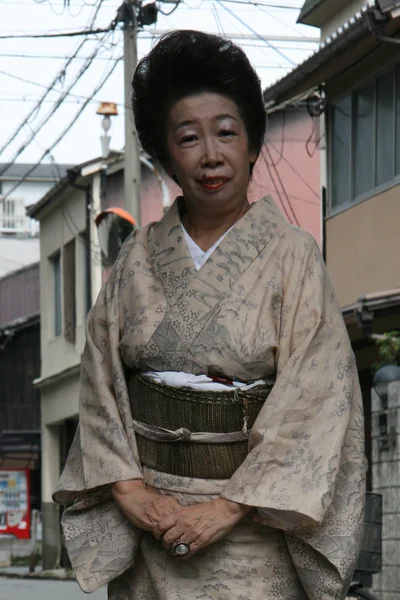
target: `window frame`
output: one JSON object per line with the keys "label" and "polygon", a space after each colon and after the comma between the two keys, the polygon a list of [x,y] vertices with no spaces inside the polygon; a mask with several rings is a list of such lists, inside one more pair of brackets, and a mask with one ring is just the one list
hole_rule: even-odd
{"label": "window frame", "polygon": [[[63,280],[62,257],[61,249],[57,249],[52,255],[48,257],[51,269],[52,285],[52,299],[51,322],[51,332],[50,339],[58,339],[62,337],[63,333]],[[58,264],[58,278],[57,275],[56,264]],[[56,294],[58,290],[60,294]]]}
{"label": "window frame", "polygon": [[[328,190],[326,206],[327,218],[332,217],[356,205],[400,184],[400,168],[398,174],[396,170],[398,165],[400,166],[400,136],[397,136],[397,129],[400,134],[400,63],[397,63],[368,79],[355,89],[338,96],[335,101],[329,104],[327,123],[327,129],[329,138],[327,146],[328,150],[327,166],[328,172]],[[355,159],[354,155],[355,143],[355,101],[356,95],[373,82],[374,85],[374,123],[373,127],[374,141],[373,147],[374,185],[371,189],[361,194],[355,195]],[[349,200],[333,208],[333,183],[334,179],[333,164],[334,111],[337,103],[351,95],[351,105],[352,109],[351,120],[351,132],[349,141],[350,149],[350,187]],[[377,98],[378,79],[390,72],[393,72],[394,83],[393,87],[394,99],[393,131],[394,139],[393,150],[393,178],[378,185],[377,180],[377,125],[378,121]]]}

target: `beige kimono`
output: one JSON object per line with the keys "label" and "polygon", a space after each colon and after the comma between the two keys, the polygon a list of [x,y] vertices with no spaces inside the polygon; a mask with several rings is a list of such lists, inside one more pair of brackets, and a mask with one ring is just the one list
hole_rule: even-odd
{"label": "beige kimono", "polygon": [[[364,432],[362,406],[356,368],[346,329],[319,251],[312,236],[286,223],[269,196],[254,204],[248,213],[236,224],[200,270],[196,272],[181,229],[177,200],[161,221],[136,231],[126,242],[110,276],[87,320],[87,342],[82,361],[80,423],[55,499],[59,503],[75,502],[64,512],[63,526],[70,559],[82,590],[91,592],[108,582],[110,600],[327,600],[343,598],[354,569],[362,536],[365,487]],[[203,480],[173,476],[140,466],[125,376],[130,369],[215,374],[246,381],[276,376],[276,383],[252,428],[247,459],[229,480]],[[207,500],[218,495],[256,508],[227,537],[185,561],[170,555],[153,536],[129,525],[110,496],[110,483],[139,477],[162,492],[177,496],[183,504]]]}

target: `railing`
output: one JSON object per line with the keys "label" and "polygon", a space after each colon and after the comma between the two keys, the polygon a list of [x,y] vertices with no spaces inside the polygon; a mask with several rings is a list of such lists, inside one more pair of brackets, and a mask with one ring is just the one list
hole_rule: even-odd
{"label": "railing", "polygon": [[39,223],[34,220],[27,217],[24,200],[19,198],[8,198],[3,201],[0,195],[0,233],[14,234],[23,233],[33,236],[37,235],[39,231]]}

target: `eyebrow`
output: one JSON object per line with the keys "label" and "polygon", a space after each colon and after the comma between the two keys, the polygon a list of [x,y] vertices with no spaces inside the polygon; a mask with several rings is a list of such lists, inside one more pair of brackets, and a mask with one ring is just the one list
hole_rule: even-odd
{"label": "eyebrow", "polygon": [[[186,120],[179,122],[175,129],[175,131],[176,131],[186,126],[188,126],[192,125],[196,123],[196,120]],[[232,115],[227,113],[225,114],[218,115],[213,119],[216,121],[221,121],[228,118],[237,121],[237,119]]]}

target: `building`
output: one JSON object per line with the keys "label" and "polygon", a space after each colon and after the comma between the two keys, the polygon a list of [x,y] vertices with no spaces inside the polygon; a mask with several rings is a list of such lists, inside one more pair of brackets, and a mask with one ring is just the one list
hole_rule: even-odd
{"label": "building", "polygon": [[26,207],[37,202],[59,179],[65,176],[66,170],[70,165],[56,164],[42,164],[37,166],[25,163],[0,163],[0,277],[34,262],[39,262],[39,224],[26,215]]}
{"label": "building", "polygon": [[400,2],[395,0],[379,0],[375,3],[358,0],[306,0],[299,18],[300,22],[320,28],[322,41],[319,50],[285,77],[265,91],[264,98],[270,110],[293,102],[295,98],[315,98],[320,105],[320,130],[325,139],[326,150],[321,163],[321,197],[324,216],[323,229],[323,243],[328,271],[337,292],[355,352],[363,393],[366,418],[368,456],[370,461],[369,488],[382,493],[384,502],[383,545],[383,574],[374,578],[374,587],[380,598],[389,599],[400,593],[400,536],[398,498],[400,486],[400,473],[387,465],[395,464],[396,444],[383,448],[378,441],[377,408],[371,414],[371,390],[374,364],[378,359],[375,335],[400,328],[400,276],[398,223],[400,219],[400,63],[398,49],[400,30]]}
{"label": "building", "polygon": [[[7,488],[1,499],[0,540],[3,561],[7,564],[13,554],[28,556],[31,551],[30,542],[25,541],[29,534],[30,510],[41,508],[40,401],[39,394],[32,381],[40,375],[40,325],[39,302],[39,264],[36,263],[8,274],[0,279],[0,369],[1,391],[0,414],[0,473],[3,485],[9,485],[12,492],[15,483],[29,476],[28,495],[16,494],[17,504],[7,497]],[[10,524],[8,517],[10,513],[14,515],[14,523]],[[16,476],[21,469],[28,472]],[[14,538],[8,539],[6,534],[12,534]]]}

